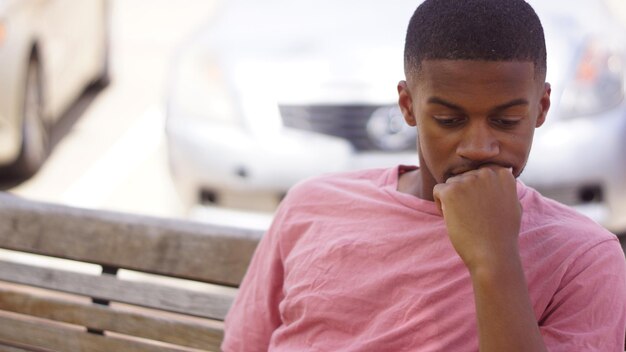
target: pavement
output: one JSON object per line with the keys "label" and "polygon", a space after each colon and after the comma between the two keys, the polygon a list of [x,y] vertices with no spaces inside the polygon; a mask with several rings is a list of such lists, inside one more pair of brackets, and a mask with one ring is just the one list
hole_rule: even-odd
{"label": "pavement", "polygon": [[111,210],[157,216],[179,218],[184,217],[185,212],[169,176],[164,134],[164,101],[167,78],[171,60],[177,47],[196,31],[210,21],[219,0],[112,0],[111,37],[111,58],[112,82],[105,90],[96,92],[87,91],[60,122],[62,133],[48,161],[34,177],[9,189],[11,193],[31,199],[88,208]]}

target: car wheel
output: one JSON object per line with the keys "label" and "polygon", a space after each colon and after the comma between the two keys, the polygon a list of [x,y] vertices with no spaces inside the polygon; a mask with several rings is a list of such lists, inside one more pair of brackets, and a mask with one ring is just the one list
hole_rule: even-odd
{"label": "car wheel", "polygon": [[48,156],[50,146],[49,133],[43,117],[44,113],[43,104],[43,90],[41,72],[39,63],[36,59],[32,59],[29,63],[26,78],[22,109],[22,143],[20,155],[12,167],[13,175],[20,177],[30,177],[39,169]]}
{"label": "car wheel", "polygon": [[111,83],[110,52],[110,45],[107,39],[102,67],[101,71],[94,81],[92,82],[91,87],[97,89],[103,89],[107,87]]}
{"label": "car wheel", "polygon": [[104,36],[103,40],[104,42],[104,55],[102,63],[102,67],[99,74],[93,82],[92,81],[91,87],[98,89],[103,89],[107,87],[111,82],[111,65],[110,61],[111,33],[111,28],[110,24],[111,16],[111,3],[107,0],[103,0],[102,4],[103,8],[103,22],[104,26],[103,30]]}

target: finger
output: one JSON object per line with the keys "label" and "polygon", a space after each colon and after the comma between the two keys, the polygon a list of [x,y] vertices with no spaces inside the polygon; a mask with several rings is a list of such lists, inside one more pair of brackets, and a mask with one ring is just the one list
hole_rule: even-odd
{"label": "finger", "polygon": [[480,168],[477,170],[484,169],[490,170],[494,171],[497,174],[501,174],[501,173],[506,171],[506,174],[509,175],[509,174],[514,176],[513,169],[513,167],[506,167],[498,165],[491,165],[491,164]]}
{"label": "finger", "polygon": [[444,215],[444,205],[442,201],[441,200],[441,194],[445,186],[445,184],[437,184],[433,189],[433,196],[435,204],[437,208],[442,216]]}
{"label": "finger", "polygon": [[508,168],[504,168],[498,169],[496,171],[496,175],[501,178],[507,180],[508,183],[509,181],[509,184],[515,184],[515,176],[512,167],[506,167]]}
{"label": "finger", "polygon": [[457,183],[467,182],[467,181],[475,178],[478,177],[477,172],[477,170],[471,170],[458,175],[453,176],[448,178],[448,179],[444,182],[448,184]]}

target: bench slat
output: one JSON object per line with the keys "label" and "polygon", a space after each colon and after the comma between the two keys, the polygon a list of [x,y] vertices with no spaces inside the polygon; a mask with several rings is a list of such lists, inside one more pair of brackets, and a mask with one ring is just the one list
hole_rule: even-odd
{"label": "bench slat", "polygon": [[106,300],[130,304],[219,320],[223,320],[235,297],[219,293],[208,293],[182,289],[149,283],[125,281],[111,275],[103,275],[97,276],[60,270],[32,266],[0,260],[0,280],[9,282],[55,290]]}
{"label": "bench slat", "polygon": [[223,325],[218,323],[211,325],[207,323],[203,324],[148,315],[137,312],[129,312],[106,306],[67,301],[62,299],[45,297],[30,293],[4,289],[0,288],[0,310],[8,311],[68,323],[89,327],[93,329],[112,331],[127,335],[145,338],[195,348],[218,350],[223,336]]}
{"label": "bench slat", "polygon": [[114,267],[184,278],[206,282],[237,286],[243,277],[262,231],[216,226],[191,222],[77,208],[31,201],[0,192],[0,248],[15,250],[70,259]]}
{"label": "bench slat", "polygon": [[93,352],[127,351],[131,352],[181,352],[186,350],[173,347],[167,347],[144,343],[137,340],[127,340],[111,336],[105,336],[88,333],[74,328],[31,321],[0,315],[0,340],[4,340],[23,344],[27,346],[41,347],[47,350],[74,352],[88,351]]}
{"label": "bench slat", "polygon": [[0,351],[5,352],[31,352],[36,351],[38,350],[26,349],[20,347],[12,346],[11,346],[4,344],[3,341],[0,341]]}

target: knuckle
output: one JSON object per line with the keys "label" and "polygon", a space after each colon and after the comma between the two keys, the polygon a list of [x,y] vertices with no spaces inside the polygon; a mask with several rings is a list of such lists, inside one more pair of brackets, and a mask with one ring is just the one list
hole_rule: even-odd
{"label": "knuckle", "polygon": [[498,168],[496,171],[499,176],[506,176],[511,173],[510,172],[509,169],[505,168]]}
{"label": "knuckle", "polygon": [[494,170],[490,167],[482,167],[477,170],[477,174],[480,176],[485,176],[492,175],[494,174]]}

